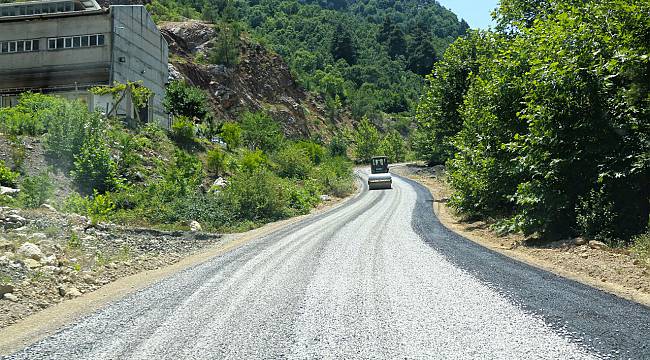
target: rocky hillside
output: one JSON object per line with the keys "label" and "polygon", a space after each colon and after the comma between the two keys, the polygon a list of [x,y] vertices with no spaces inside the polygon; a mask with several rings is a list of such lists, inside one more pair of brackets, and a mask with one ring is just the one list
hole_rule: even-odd
{"label": "rocky hillside", "polygon": [[282,57],[269,51],[261,45],[253,43],[246,38],[242,38],[240,63],[232,68],[196,61],[208,57],[216,31],[210,24],[195,21],[160,24],[160,29],[170,45],[170,74],[173,79],[185,79],[191,84],[206,90],[210,95],[215,113],[219,119],[236,119],[237,115],[243,111],[265,110],[271,113],[273,117],[281,122],[287,135],[304,137],[321,136],[326,138],[339,128],[352,126],[350,118],[344,115],[331,120],[326,115],[322,99],[310,94],[297,83]]}

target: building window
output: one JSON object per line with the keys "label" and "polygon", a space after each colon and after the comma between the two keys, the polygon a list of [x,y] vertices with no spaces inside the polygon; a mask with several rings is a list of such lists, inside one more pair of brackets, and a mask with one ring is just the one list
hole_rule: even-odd
{"label": "building window", "polygon": [[77,36],[76,35],[73,39],[73,46],[74,48],[78,48],[81,47],[81,37]]}
{"label": "building window", "polygon": [[82,36],[81,39],[81,43],[82,47],[88,47],[89,45],[89,36]]}
{"label": "building window", "polygon": [[91,35],[90,38],[90,46],[97,46],[97,37],[93,35]]}
{"label": "building window", "polygon": [[13,41],[9,42],[9,52],[11,53],[16,52],[17,48],[17,43],[16,41]]}
{"label": "building window", "polygon": [[73,41],[72,37],[67,37],[69,38],[64,38],[64,48],[72,48],[72,43],[73,45],[72,39]]}
{"label": "building window", "polygon": [[48,38],[48,49],[56,49],[56,39],[54,39],[50,38],[49,40]]}
{"label": "building window", "polygon": [[56,41],[56,47],[57,49],[61,49],[64,48],[64,38],[57,38]]}
{"label": "building window", "polygon": [[102,34],[98,35],[97,36],[97,45],[99,46],[103,46],[104,44],[104,35]]}

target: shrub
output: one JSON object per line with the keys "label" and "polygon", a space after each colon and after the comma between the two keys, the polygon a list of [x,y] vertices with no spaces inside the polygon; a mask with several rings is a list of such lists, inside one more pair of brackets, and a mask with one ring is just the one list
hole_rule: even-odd
{"label": "shrub", "polygon": [[247,112],[242,115],[241,127],[243,132],[243,139],[246,146],[251,150],[259,149],[267,153],[271,153],[280,147],[284,139],[284,137],[280,130],[278,123],[273,120],[270,116],[262,112],[253,113]]}
{"label": "shrub", "polygon": [[175,118],[171,131],[172,139],[181,145],[188,145],[194,143],[195,132],[194,123],[188,118],[183,116],[179,116]]}
{"label": "shrub", "polygon": [[90,219],[92,224],[96,224],[100,222],[108,220],[109,217],[116,207],[114,202],[112,201],[110,193],[100,194],[96,191],[95,191],[91,199],[88,203],[87,210],[87,214]]}
{"label": "shrub", "polygon": [[176,196],[183,196],[192,192],[200,185],[204,175],[203,166],[200,160],[194,156],[182,150],[177,150],[174,155],[174,160],[172,164],[166,168],[163,178],[162,188],[165,194],[172,198]]}
{"label": "shrub", "polygon": [[347,157],[348,144],[344,137],[340,134],[333,137],[328,146],[330,156],[335,157],[340,156]]}
{"label": "shrub", "polygon": [[248,150],[244,152],[244,153],[240,161],[239,166],[242,170],[249,172],[254,172],[260,168],[268,164],[268,159],[266,155],[260,150],[250,151],[252,150]]}
{"label": "shrub", "polygon": [[11,171],[5,164],[4,160],[0,160],[0,185],[10,187],[15,187],[17,184],[17,180],[19,176],[19,173]]}
{"label": "shrub", "polygon": [[64,161],[73,162],[74,155],[78,154],[87,138],[94,136],[101,136],[106,126],[104,121],[98,113],[89,113],[85,105],[77,102],[72,103],[66,102],[57,117],[50,125],[48,131],[45,144],[47,152],[53,157]]}
{"label": "shrub", "polygon": [[301,141],[296,144],[297,148],[303,149],[306,154],[313,164],[318,165],[322,162],[325,157],[325,149],[319,144],[313,141]]}
{"label": "shrub", "polygon": [[4,108],[0,109],[0,127],[5,133],[13,135],[26,135],[35,136],[43,134],[47,129],[52,121],[60,112],[66,101],[57,97],[31,93],[24,93],[19,98],[17,106],[9,108]]}
{"label": "shrub", "polygon": [[602,191],[598,191],[592,190],[588,195],[580,198],[576,210],[576,219],[580,233],[589,238],[610,241],[614,240],[613,230],[615,226],[617,215],[614,209],[613,203],[606,198],[606,194]]}
{"label": "shrub", "polygon": [[191,119],[196,118],[202,120],[210,113],[207,94],[199,88],[192,86],[181,80],[174,80],[167,87],[164,100],[163,105],[168,112],[176,116],[182,116]]}
{"label": "shrub", "polygon": [[342,157],[329,157],[321,165],[313,170],[311,177],[318,180],[323,191],[327,193],[340,197],[346,196],[355,190],[355,182],[352,169],[352,165],[349,161]]}
{"label": "shrub", "polygon": [[211,150],[207,154],[207,169],[211,172],[218,176],[223,173],[226,167],[226,155],[220,148],[216,148]]}
{"label": "shrub", "polygon": [[242,172],[232,177],[228,185],[221,193],[224,204],[235,219],[242,221],[250,220],[254,222],[277,220],[286,216],[289,203],[287,195],[284,188],[284,184],[282,180],[268,170],[263,168],[259,168],[252,173]]}
{"label": "shrub", "polygon": [[221,136],[224,142],[226,143],[229,150],[233,150],[241,145],[242,137],[242,130],[240,126],[236,123],[232,122],[227,122],[222,125],[221,130]]}
{"label": "shrub", "polygon": [[118,185],[119,181],[117,173],[117,165],[111,157],[110,150],[103,140],[95,136],[86,141],[80,150],[79,154],[75,156],[74,166],[71,175],[83,193],[91,194],[95,191],[101,194],[107,191],[113,190]]}
{"label": "shrub", "polygon": [[301,145],[293,145],[284,148],[278,152],[274,159],[278,166],[278,174],[283,177],[302,179],[306,178],[312,167],[312,163],[307,153]]}
{"label": "shrub", "polygon": [[37,208],[46,202],[50,197],[53,190],[53,186],[50,180],[48,173],[44,171],[38,175],[34,176],[28,176],[24,178],[21,184],[21,191],[18,200],[21,206],[28,208]]}

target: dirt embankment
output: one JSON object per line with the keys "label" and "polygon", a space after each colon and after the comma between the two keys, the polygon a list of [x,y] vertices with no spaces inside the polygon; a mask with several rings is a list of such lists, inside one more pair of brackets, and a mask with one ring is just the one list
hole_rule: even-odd
{"label": "dirt embankment", "polygon": [[650,307],[650,264],[645,264],[625,249],[610,248],[601,243],[580,238],[557,241],[549,243],[536,243],[520,234],[511,234],[500,236],[486,221],[467,221],[446,204],[452,192],[447,184],[444,168],[440,166],[431,168],[415,164],[391,166],[391,172],[415,180],[424,185],[430,190],[434,198],[433,209],[440,220],[446,227],[481,245],[526,263],[640,303]]}

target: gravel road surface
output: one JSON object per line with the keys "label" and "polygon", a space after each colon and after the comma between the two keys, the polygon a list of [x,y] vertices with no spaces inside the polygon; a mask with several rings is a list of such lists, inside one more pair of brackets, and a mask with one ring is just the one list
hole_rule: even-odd
{"label": "gravel road surface", "polygon": [[364,188],[360,195],[343,205],[253,241],[226,254],[182,272],[120,300],[8,358],[13,359],[273,359],[280,358],[303,359],[398,359],[450,358],[525,359],[650,358],[650,309],[531,267],[489,251],[443,228],[431,211],[431,194],[417,183],[394,176],[394,190],[369,192]]}

